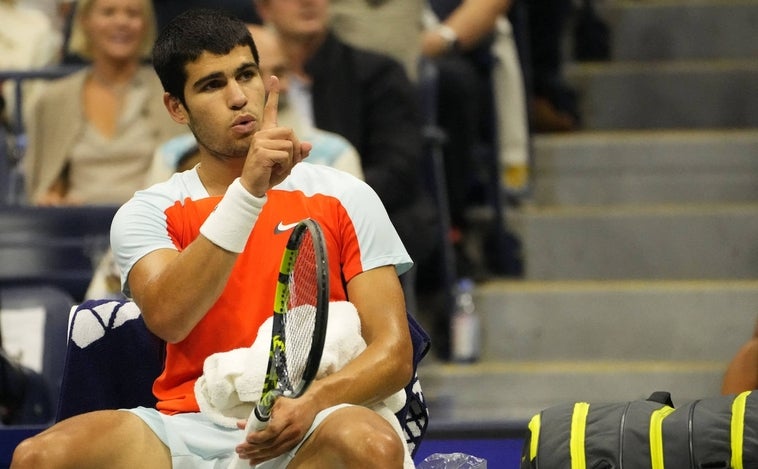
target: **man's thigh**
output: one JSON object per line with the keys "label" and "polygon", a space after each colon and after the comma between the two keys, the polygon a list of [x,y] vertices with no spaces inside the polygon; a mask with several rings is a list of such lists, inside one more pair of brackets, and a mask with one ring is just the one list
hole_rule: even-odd
{"label": "man's thigh", "polygon": [[146,424],[138,417],[128,412],[113,410],[104,410],[78,415],[62,421],[21,444],[15,456],[32,455],[41,467],[66,467],[84,469],[92,468],[131,469],[138,467],[162,468],[171,469],[171,459],[167,448]]}

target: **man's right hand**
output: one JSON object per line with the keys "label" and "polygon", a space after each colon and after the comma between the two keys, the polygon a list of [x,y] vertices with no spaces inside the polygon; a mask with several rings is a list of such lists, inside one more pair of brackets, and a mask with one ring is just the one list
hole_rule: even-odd
{"label": "man's right hand", "polygon": [[265,103],[259,128],[253,136],[248,154],[241,178],[241,183],[253,196],[262,197],[271,188],[280,183],[288,176],[294,166],[308,156],[312,145],[306,142],[300,142],[292,129],[278,126],[278,116],[279,82],[277,77],[272,75],[267,99]]}

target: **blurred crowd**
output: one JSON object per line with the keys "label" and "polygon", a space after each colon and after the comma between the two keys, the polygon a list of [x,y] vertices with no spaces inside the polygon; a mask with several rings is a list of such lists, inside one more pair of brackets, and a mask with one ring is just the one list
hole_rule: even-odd
{"label": "blurred crowd", "polygon": [[[223,8],[248,23],[260,50],[263,73],[278,75],[282,84],[281,117],[303,138],[315,144],[310,161],[339,167],[363,179],[378,193],[416,264],[405,284],[410,308],[426,315],[437,315],[449,289],[450,276],[482,279],[497,273],[519,274],[518,267],[486,265],[486,256],[471,251],[476,230],[469,219],[469,208],[502,199],[512,203],[528,193],[530,181],[530,136],[539,132],[566,132],[579,129],[581,121],[574,93],[563,78],[563,38],[574,11],[569,0],[185,0],[0,0],[0,67],[2,90],[3,152],[13,170],[2,177],[20,179],[16,204],[39,206],[121,205],[136,191],[164,179],[187,164],[196,144],[187,129],[175,123],[164,109],[162,87],[150,64],[151,46],[159,28],[181,11],[194,7]],[[118,285],[108,281],[110,260],[103,257],[90,296],[118,295]],[[8,72],[58,71],[16,81]],[[506,261],[518,264],[517,243],[511,240],[512,256]],[[432,155],[439,155],[443,171],[435,174]],[[497,236],[513,236],[501,226]]]}

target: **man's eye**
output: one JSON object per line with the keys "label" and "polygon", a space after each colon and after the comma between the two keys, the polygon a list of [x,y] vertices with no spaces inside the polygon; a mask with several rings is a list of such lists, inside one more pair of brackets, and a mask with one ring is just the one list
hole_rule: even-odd
{"label": "man's eye", "polygon": [[249,81],[253,79],[257,76],[257,72],[253,70],[246,70],[242,72],[241,72],[239,76],[238,75],[238,80],[243,81]]}
{"label": "man's eye", "polygon": [[202,90],[208,90],[208,91],[217,89],[223,86],[222,82],[216,81],[211,81],[202,86]]}

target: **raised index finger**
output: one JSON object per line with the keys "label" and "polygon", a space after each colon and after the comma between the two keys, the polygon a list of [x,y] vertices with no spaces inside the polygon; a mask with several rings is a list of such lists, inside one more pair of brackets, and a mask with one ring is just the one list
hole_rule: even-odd
{"label": "raised index finger", "polygon": [[261,129],[270,129],[278,126],[277,118],[278,112],[279,90],[280,90],[278,78],[272,75],[270,78],[267,97],[263,112]]}

